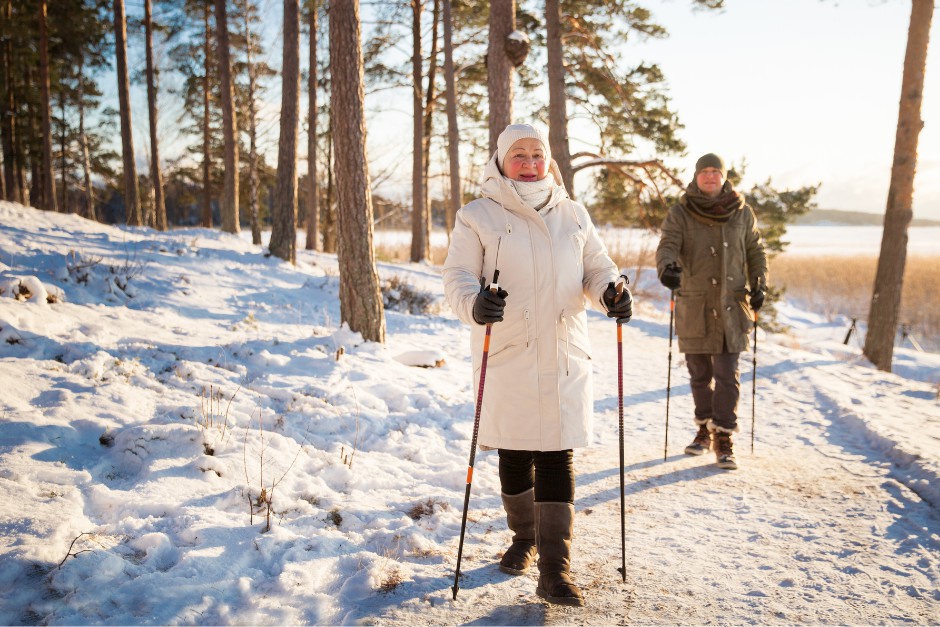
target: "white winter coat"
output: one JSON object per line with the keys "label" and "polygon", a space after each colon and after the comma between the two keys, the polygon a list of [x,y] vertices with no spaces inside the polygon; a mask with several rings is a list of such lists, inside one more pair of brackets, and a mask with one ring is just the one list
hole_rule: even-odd
{"label": "white winter coat", "polygon": [[591,353],[585,308],[587,299],[601,311],[606,311],[601,298],[610,281],[615,281],[619,274],[584,207],[567,197],[555,162],[549,169],[559,186],[542,214],[525,204],[497,167],[494,154],[485,171],[481,197],[458,210],[443,274],[446,299],[461,320],[470,324],[474,391],[479,383],[485,328],[472,319],[472,308],[480,287],[481,276],[489,285],[498,266],[500,287],[508,291],[504,320],[492,326],[478,440],[480,447],[546,451],[561,450],[588,445],[592,436],[593,398]]}

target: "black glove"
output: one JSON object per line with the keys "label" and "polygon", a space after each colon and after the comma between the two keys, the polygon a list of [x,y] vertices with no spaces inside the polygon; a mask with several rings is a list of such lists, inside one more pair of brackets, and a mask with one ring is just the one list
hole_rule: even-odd
{"label": "black glove", "polygon": [[661,283],[667,288],[673,290],[680,288],[682,268],[673,263],[666,266],[661,275],[660,278]]}
{"label": "black glove", "polygon": [[758,311],[762,306],[765,300],[766,292],[763,288],[758,287],[750,290],[750,306],[753,311]]}
{"label": "black glove", "polygon": [[616,318],[618,323],[626,323],[630,321],[632,317],[632,305],[633,301],[632,296],[628,288],[624,287],[623,291],[619,295],[616,289],[615,284],[610,282],[602,297],[603,302],[607,310],[607,317]]}
{"label": "black glove", "polygon": [[490,324],[502,321],[508,292],[500,287],[496,293],[487,288],[483,288],[477,296],[473,306],[472,317],[480,325]]}

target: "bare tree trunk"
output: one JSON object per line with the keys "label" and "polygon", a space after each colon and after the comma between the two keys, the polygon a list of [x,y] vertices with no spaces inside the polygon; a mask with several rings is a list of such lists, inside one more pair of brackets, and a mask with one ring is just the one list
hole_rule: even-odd
{"label": "bare tree trunk", "polygon": [[158,118],[157,95],[157,73],[154,67],[153,48],[152,9],[150,0],[144,0],[146,52],[146,66],[151,154],[151,173],[154,209],[156,222],[155,227],[162,231],[168,230],[161,167],[160,168],[159,146],[157,128]]}
{"label": "bare tree trunk", "polygon": [[117,74],[120,112],[124,176],[124,194],[127,223],[137,226],[143,225],[137,187],[137,177],[132,129],[126,42],[127,38],[124,0],[114,0],[114,21]]}
{"label": "bare tree trunk", "polygon": [[[0,68],[3,72],[2,83],[0,87],[3,91],[0,100],[0,137],[2,137],[3,175],[5,186],[4,199],[15,202],[23,202],[20,187],[16,181],[17,161],[15,147],[16,123],[13,72],[12,41],[8,38],[0,48]],[[3,19],[9,23],[12,18],[12,0],[6,0],[3,5],[2,10]]]}
{"label": "bare tree trunk", "polygon": [[330,59],[332,83],[331,119],[336,145],[336,168],[338,200],[340,289],[341,318],[353,331],[361,333],[364,339],[385,343],[385,320],[373,250],[373,212],[369,178],[364,111],[363,63],[361,49],[359,7],[358,0],[333,0],[330,11]]}
{"label": "bare tree trunk", "polygon": [[258,245],[262,244],[258,197],[259,191],[259,183],[257,157],[257,110],[256,97],[257,71],[253,62],[252,53],[253,40],[250,26],[249,11],[246,1],[245,12],[244,30],[246,45],[246,69],[248,77],[248,118],[249,146],[248,183],[248,195],[250,224],[253,244]]}
{"label": "bare tree trunk", "polygon": [[564,184],[569,195],[574,197],[573,179],[574,173],[572,169],[567,128],[567,117],[564,58],[562,41],[560,0],[546,0],[546,22],[549,101],[549,140],[552,156],[559,168]]}
{"label": "bare tree trunk", "polygon": [[40,60],[41,114],[43,143],[41,175],[42,183],[41,187],[42,197],[40,204],[41,208],[54,211],[58,210],[56,199],[53,167],[51,117],[49,65],[48,52],[47,13],[46,0],[39,0],[38,16],[40,39],[39,46]]}
{"label": "bare tree trunk", "polygon": [[291,263],[296,263],[297,174],[297,152],[299,109],[299,0],[284,0],[282,83],[281,117],[275,202],[272,212],[273,223],[269,249],[272,254]]}
{"label": "bare tree trunk", "polygon": [[425,101],[423,141],[423,172],[425,216],[425,238],[427,250],[427,258],[431,259],[431,234],[433,226],[433,214],[430,196],[430,163],[431,143],[433,132],[433,114],[437,95],[435,85],[438,65],[439,45],[439,38],[438,34],[441,10],[441,0],[434,0],[432,15],[432,42],[429,60],[428,85]]}
{"label": "bare tree trunk", "polygon": [[453,56],[453,42],[451,8],[451,0],[443,0],[443,6],[445,65],[445,74],[447,103],[446,107],[448,122],[448,143],[450,194],[446,219],[448,238],[455,225],[455,216],[462,203],[459,158],[459,132],[457,114],[455,75]]}
{"label": "bare tree trunk", "polygon": [[309,25],[309,68],[308,91],[308,195],[305,249],[310,250],[318,250],[320,222],[318,197],[317,164],[317,32],[317,2],[310,2],[308,21]]}
{"label": "bare tree trunk", "polygon": [[871,302],[864,354],[878,369],[891,372],[893,351],[899,315],[907,250],[908,228],[913,216],[913,196],[919,134],[923,126],[921,111],[930,28],[934,7],[934,0],[913,0],[904,65],[896,140],[879,259]]}
{"label": "bare tree trunk", "polygon": [[424,183],[423,170],[424,159],[423,118],[423,91],[422,82],[423,76],[421,42],[421,24],[422,0],[411,0],[413,16],[413,52],[412,57],[413,77],[413,156],[412,189],[413,197],[412,222],[411,261],[416,262],[428,259],[428,248],[425,236],[426,211],[425,200],[426,187]]}
{"label": "bare tree trunk", "polygon": [[336,211],[334,201],[334,178],[332,104],[330,104],[330,116],[328,120],[327,155],[327,162],[328,166],[327,179],[326,201],[321,222],[321,227],[324,253],[337,253],[336,222]]}
{"label": "bare tree trunk", "polygon": [[80,57],[78,68],[78,96],[77,94],[79,117],[79,140],[81,147],[82,153],[86,208],[85,217],[92,220],[97,220],[96,210],[94,203],[94,192],[91,180],[91,169],[89,149],[87,137],[84,126],[84,81],[83,62],[85,57]]}
{"label": "bare tree trunk", "polygon": [[[27,168],[32,168],[34,161],[34,156],[25,144],[25,138],[35,134],[32,105],[29,98],[24,97],[26,109],[25,115],[20,115],[16,117],[17,126],[14,138],[15,169],[16,183],[19,189],[20,201],[23,205],[31,206],[31,196],[35,195],[31,188],[34,184],[35,178],[27,184]],[[23,68],[21,90],[17,91],[16,85],[12,84],[13,93],[27,93],[32,89],[31,82],[31,68]]]}
{"label": "bare tree trunk", "polygon": [[491,0],[489,20],[489,42],[486,60],[488,73],[489,139],[490,154],[496,152],[498,135],[512,122],[514,66],[506,53],[506,42],[509,36],[515,29],[515,0]]}
{"label": "bare tree trunk", "polygon": [[70,213],[68,205],[67,161],[68,149],[67,125],[65,95],[64,90],[59,90],[59,102],[61,119],[60,148],[60,168],[61,190],[60,200],[58,204],[58,210],[65,213]]}
{"label": "bare tree trunk", "polygon": [[234,97],[231,73],[231,65],[226,0],[215,0],[217,43],[220,72],[220,81],[224,144],[224,181],[221,211],[222,231],[236,233],[240,232],[239,215],[239,160],[237,136],[237,119],[234,103]]}
{"label": "bare tree trunk", "polygon": [[210,93],[209,88],[211,35],[209,6],[207,2],[204,6],[204,66],[203,93],[204,116],[203,121],[203,160],[202,221],[204,227],[211,228],[213,224],[213,219],[211,203],[212,194],[211,183],[210,121]]}

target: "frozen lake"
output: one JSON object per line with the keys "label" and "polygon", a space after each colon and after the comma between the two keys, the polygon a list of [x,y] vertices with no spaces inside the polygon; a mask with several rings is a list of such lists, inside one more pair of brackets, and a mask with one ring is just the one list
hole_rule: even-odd
{"label": "frozen lake", "polygon": [[[829,225],[825,226],[789,226],[783,240],[790,243],[784,254],[813,256],[834,255],[868,255],[875,256],[879,254],[882,232],[882,226],[858,226]],[[623,229],[600,226],[599,230],[606,243],[613,248],[618,241],[621,249],[654,250],[658,242],[659,236],[643,229]],[[908,255],[940,255],[940,227],[914,227],[909,229]],[[410,231],[375,231],[376,243],[390,245],[395,243],[404,244],[410,242]],[[447,246],[447,233],[443,230],[435,230],[432,234],[432,246]]]}

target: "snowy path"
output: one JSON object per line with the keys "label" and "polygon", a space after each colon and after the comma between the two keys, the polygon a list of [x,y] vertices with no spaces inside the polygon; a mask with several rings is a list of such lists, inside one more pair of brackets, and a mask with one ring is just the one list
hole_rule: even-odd
{"label": "snowy path", "polygon": [[[451,598],[473,412],[467,329],[445,309],[415,315],[389,307],[387,344],[366,343],[340,325],[336,256],[299,251],[297,266],[279,262],[238,237],[198,228],[168,232],[113,227],[0,202],[0,569],[0,624],[476,624],[940,624],[940,355],[897,350],[895,375],[876,372],[840,341],[845,328],[781,303],[794,334],[760,338],[755,455],[750,455],[751,355],[742,358],[741,432],[737,446],[740,471],[718,471],[711,456],[692,459],[680,453],[692,434],[688,379],[678,351],[674,360],[669,457],[663,462],[667,337],[660,287],[638,298],[636,318],[625,330],[627,582],[621,576],[615,326],[596,312],[590,315],[596,374],[596,446],[577,453],[577,516],[573,574],[587,594],[585,609],[551,608],[534,597],[535,573],[513,578],[497,571],[496,562],[509,540],[499,498],[495,453],[477,455],[459,597]],[[421,264],[379,264],[382,278],[398,277],[436,304],[443,299],[439,269]],[[65,302],[12,298],[22,285],[64,293]],[[142,264],[127,293],[114,285],[132,257]],[[272,505],[272,529],[264,531],[262,485]],[[441,367],[415,368],[416,357],[439,361]]]}
{"label": "snowy path", "polygon": [[[509,539],[496,501],[476,489],[470,504],[482,520],[469,528],[461,588],[455,604],[440,580],[437,589],[406,583],[387,600],[388,607],[365,621],[377,624],[652,624],[751,623],[803,624],[936,623],[940,620],[940,513],[890,476],[893,466],[874,453],[849,419],[839,419],[847,411],[812,382],[819,372],[833,370],[848,378],[859,373],[839,363],[765,344],[759,357],[757,436],[754,456],[750,454],[751,363],[742,356],[741,431],[736,449],[741,469],[734,473],[715,468],[712,454],[694,459],[681,453],[691,434],[691,400],[681,356],[675,355],[671,407],[670,456],[663,462],[663,440],[665,364],[649,364],[648,355],[666,355],[664,333],[648,336],[633,328],[625,336],[626,519],[627,575],[625,584],[617,570],[621,562],[615,346],[606,351],[600,346],[611,331],[608,321],[592,317],[598,406],[608,410],[598,416],[601,444],[577,455],[577,519],[572,570],[588,601],[584,609],[549,607],[534,596],[535,569],[522,578],[500,574],[494,563]],[[936,413],[936,401],[925,400],[912,409]],[[881,411],[898,411],[893,397],[883,397]],[[481,500],[491,506],[480,513]],[[446,563],[453,575],[453,557]]]}

